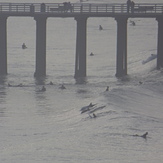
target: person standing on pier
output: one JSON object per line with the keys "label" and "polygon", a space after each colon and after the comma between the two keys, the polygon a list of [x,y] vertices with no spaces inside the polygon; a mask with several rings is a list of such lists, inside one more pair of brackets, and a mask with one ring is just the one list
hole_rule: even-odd
{"label": "person standing on pier", "polygon": [[33,13],[34,13],[34,5],[32,3],[30,6],[30,12]]}
{"label": "person standing on pier", "polygon": [[132,3],[131,0],[127,0],[127,13],[131,12],[130,11],[131,3]]}
{"label": "person standing on pier", "polygon": [[134,8],[135,4],[133,0],[131,3],[131,13],[134,13]]}
{"label": "person standing on pier", "polygon": [[45,12],[46,11],[46,7],[45,3],[42,3],[40,7],[41,7],[41,12]]}

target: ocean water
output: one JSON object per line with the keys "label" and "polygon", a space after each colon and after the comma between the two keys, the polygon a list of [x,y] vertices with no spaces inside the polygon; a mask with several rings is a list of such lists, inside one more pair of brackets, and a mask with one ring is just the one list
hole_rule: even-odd
{"label": "ocean water", "polygon": [[[120,79],[115,77],[116,69],[116,21],[112,18],[89,18],[87,24],[87,79],[85,83],[80,84],[74,79],[75,61],[76,31],[76,21],[72,18],[48,18],[47,25],[47,74],[46,78],[36,79],[33,76],[35,69],[35,46],[36,26],[34,18],[14,17],[9,17],[7,22],[8,68],[8,75],[5,77],[0,77],[0,162],[7,163],[78,163],[161,163],[163,159],[163,96],[163,70],[156,70],[156,58],[145,64],[141,63],[146,60],[153,54],[157,54],[157,21],[154,19],[149,19],[137,18],[128,20],[128,76]],[[81,114],[80,109],[84,106],[89,105],[90,102],[95,103],[99,106],[105,105],[104,108],[95,112],[97,118],[90,118],[87,113]],[[46,2],[41,0],[14,0],[11,2]],[[138,137],[132,136],[136,134],[141,135],[148,131],[147,138]],[[22,50],[21,46],[23,42],[27,45],[28,49]],[[101,3],[112,3],[116,1],[101,0]],[[91,0],[83,3],[95,3],[100,1],[95,0]],[[59,89],[62,83],[67,88],[63,90]],[[46,91],[42,92],[39,91],[44,84]],[[102,24],[103,30],[99,31],[98,26]],[[132,26],[130,21],[135,21],[136,26]],[[124,0],[120,0],[115,3],[124,3]],[[110,89],[107,93],[105,90],[108,85]],[[16,87],[22,82],[23,87]],[[51,80],[55,85],[49,85]],[[8,83],[14,86],[8,88]],[[51,3],[51,0],[47,0],[46,3]],[[145,0],[142,2],[150,2],[149,0]],[[59,1],[53,0],[54,4]],[[139,4],[140,0],[134,1]],[[88,55],[93,52],[94,56]],[[6,0],[1,0],[1,2],[6,2]],[[73,2],[79,2],[75,0]]]}

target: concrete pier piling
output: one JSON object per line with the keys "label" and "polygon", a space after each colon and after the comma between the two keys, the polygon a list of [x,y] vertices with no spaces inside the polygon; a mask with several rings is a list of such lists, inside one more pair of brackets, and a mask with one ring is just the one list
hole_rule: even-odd
{"label": "concrete pier piling", "polygon": [[157,69],[159,69],[163,67],[163,17],[157,17],[156,19],[158,22],[158,35],[157,50]]}
{"label": "concrete pier piling", "polygon": [[5,16],[0,16],[0,75],[6,75],[7,73],[7,17]]}
{"label": "concrete pier piling", "polygon": [[77,22],[77,26],[76,43],[76,50],[75,67],[75,73],[74,77],[76,78],[81,77],[86,77],[86,38],[87,34],[86,33],[87,29],[86,24],[87,26],[87,17],[83,16],[79,17],[75,17],[75,19]]}
{"label": "concrete pier piling", "polygon": [[37,16],[34,18],[36,21],[36,69],[34,75],[36,77],[45,76],[46,74],[46,23],[47,17],[43,16]]}
{"label": "concrete pier piling", "polygon": [[119,77],[126,75],[127,75],[127,19],[129,18],[122,16],[124,17],[118,16],[120,17],[115,17],[115,19],[117,22],[117,55],[116,72],[116,76]]}

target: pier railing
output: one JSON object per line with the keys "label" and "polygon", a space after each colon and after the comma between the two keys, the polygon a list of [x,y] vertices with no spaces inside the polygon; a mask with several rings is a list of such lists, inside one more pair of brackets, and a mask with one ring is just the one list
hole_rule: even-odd
{"label": "pier railing", "polygon": [[[124,2],[124,4],[119,4],[115,3],[111,4],[98,4],[78,3],[70,3],[72,4],[65,3],[67,4],[61,3],[41,3],[43,4],[37,3],[0,3],[0,13],[10,12],[11,13],[15,12],[18,13],[41,13],[43,12],[48,14],[49,13],[56,13],[54,14],[61,13],[106,13],[127,13],[127,6]],[[151,13],[163,13],[163,3],[156,4],[152,3],[144,3],[138,4],[136,3],[134,7],[134,13],[142,13],[146,14]]]}

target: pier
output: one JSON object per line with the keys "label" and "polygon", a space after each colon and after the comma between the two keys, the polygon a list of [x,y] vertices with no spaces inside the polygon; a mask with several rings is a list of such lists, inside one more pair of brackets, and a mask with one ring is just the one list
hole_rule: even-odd
{"label": "pier", "polygon": [[130,8],[129,12],[127,4],[116,4],[118,3],[110,4],[103,4],[95,3],[97,4],[81,3],[70,3],[66,2],[64,3],[0,3],[0,75],[7,75],[7,18],[12,16],[13,17],[33,17],[36,23],[36,63],[34,75],[36,77],[46,76],[46,25],[48,18],[52,17],[69,18],[73,18],[76,22],[76,39],[75,72],[74,76],[75,78],[87,76],[86,70],[87,65],[86,61],[87,37],[87,22],[88,18],[93,17],[110,17],[114,18],[117,23],[117,38],[116,63],[116,76],[121,77],[127,75],[127,22],[129,18],[155,18],[158,23],[158,31],[157,54],[157,69],[163,68],[163,3],[156,4],[152,3],[147,3],[135,4],[134,8]]}

